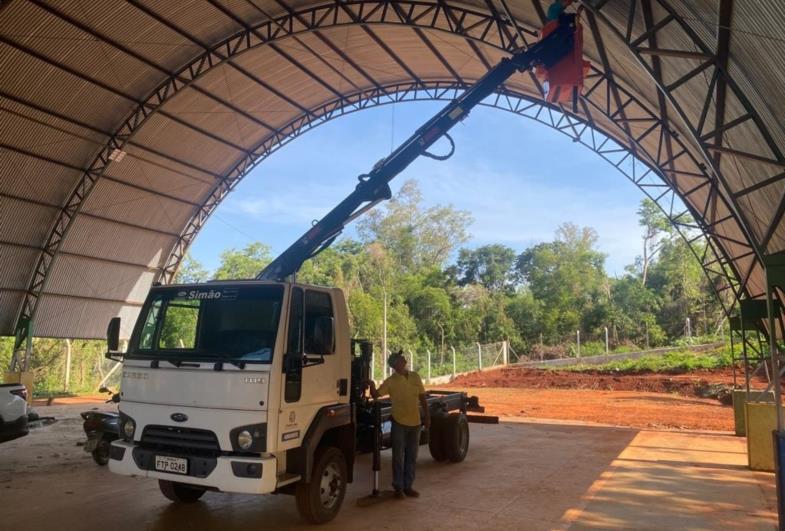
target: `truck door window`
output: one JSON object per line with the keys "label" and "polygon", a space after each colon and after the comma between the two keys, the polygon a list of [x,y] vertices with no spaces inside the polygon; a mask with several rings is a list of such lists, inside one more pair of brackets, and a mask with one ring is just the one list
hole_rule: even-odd
{"label": "truck door window", "polygon": [[200,304],[199,300],[187,300],[183,301],[178,300],[171,301],[167,304],[164,322],[160,333],[159,344],[159,348],[168,350],[187,349],[194,349],[196,342],[196,335]]}
{"label": "truck door window", "polygon": [[[303,337],[303,291],[299,288],[293,288],[291,295],[288,336],[286,353],[302,353]],[[286,402],[295,402],[299,401],[301,395],[302,373],[301,369],[298,371],[287,371],[285,375],[284,398]]]}
{"label": "truck door window", "polygon": [[320,317],[333,317],[333,310],[329,293],[309,290],[305,296],[305,339],[304,343],[305,349],[305,353],[313,353],[317,350],[313,347],[317,342],[317,323]]}

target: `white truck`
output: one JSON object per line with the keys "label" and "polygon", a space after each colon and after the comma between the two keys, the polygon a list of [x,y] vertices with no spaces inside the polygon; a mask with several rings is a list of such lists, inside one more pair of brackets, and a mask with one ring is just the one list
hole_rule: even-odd
{"label": "white truck", "polygon": [[[364,385],[369,375],[371,350],[368,342],[351,341],[343,292],[336,289],[290,283],[259,281],[227,281],[195,285],[153,287],[144,305],[123,358],[119,427],[121,439],[112,443],[109,466],[112,473],[157,478],[163,495],[176,502],[195,502],[206,490],[260,494],[278,492],[295,494],[298,509],[307,520],[318,524],[332,519],[340,508],[348,481],[352,481],[355,454],[375,451],[375,488],[378,492],[378,451],[389,446],[390,404],[383,400],[372,401],[364,395]],[[481,411],[476,400],[460,393],[430,391],[427,398],[433,419],[430,441],[431,454],[438,460],[461,461],[467,455],[469,439],[466,411]],[[110,323],[109,344],[116,347],[119,317]]]}
{"label": "white truck", "polygon": [[[295,494],[299,512],[316,524],[332,519],[342,504],[347,482],[352,481],[355,453],[373,451],[374,493],[379,492],[379,451],[389,446],[390,402],[370,399],[364,394],[372,355],[370,342],[352,340],[344,295],[339,289],[298,284],[292,280],[304,262],[329,246],[348,223],[391,195],[389,182],[421,155],[444,159],[427,151],[439,138],[448,137],[446,132],[517,72],[539,67],[548,68],[582,54],[576,47],[576,15],[562,14],[542,41],[499,61],[483,78],[439,112],[368,173],[360,176],[356,189],[262,271],[254,281],[231,281],[179,286],[153,286],[143,306],[124,357],[120,409],[120,440],[112,443],[109,466],[114,473],[157,478],[164,495],[177,502],[194,502],[207,490],[261,494],[278,492]],[[476,399],[461,392],[427,392],[427,403],[433,419],[430,434],[424,433],[420,443],[427,442],[435,460],[463,461],[469,446],[468,420],[489,421],[488,417],[466,416],[468,411],[483,412]],[[109,355],[118,350],[120,318],[112,319],[108,331]]]}
{"label": "white truck", "polygon": [[15,383],[10,383],[6,384],[0,384],[0,442],[9,441],[24,436],[28,434],[28,423],[27,390],[24,385]]}

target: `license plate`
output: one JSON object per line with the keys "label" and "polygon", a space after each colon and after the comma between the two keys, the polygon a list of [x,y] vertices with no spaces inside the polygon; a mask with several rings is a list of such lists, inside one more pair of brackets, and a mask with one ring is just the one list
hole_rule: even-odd
{"label": "license plate", "polygon": [[170,457],[166,456],[155,456],[155,470],[163,472],[181,474],[187,474],[187,459],[183,458]]}

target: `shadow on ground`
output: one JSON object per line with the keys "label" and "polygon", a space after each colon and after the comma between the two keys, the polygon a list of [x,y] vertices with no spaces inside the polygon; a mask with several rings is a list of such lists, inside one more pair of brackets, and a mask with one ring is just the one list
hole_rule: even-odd
{"label": "shadow on ground", "polygon": [[[507,422],[497,425],[472,425],[470,451],[466,461],[457,465],[433,463],[425,446],[421,448],[416,486],[422,493],[421,499],[391,500],[366,508],[356,507],[356,500],[371,491],[370,460],[362,456],[341,512],[334,522],[319,529],[547,529],[573,527],[614,528],[658,528],[668,527],[715,528],[729,521],[746,529],[771,527],[773,520],[759,480],[744,467],[743,442],[728,436],[649,431],[573,424]],[[106,469],[97,467],[76,443],[81,439],[80,423],[66,420],[0,447],[0,494],[4,508],[3,526],[12,529],[43,529],[55,524],[62,529],[99,529],[110,520],[112,529],[187,530],[310,529],[297,515],[293,498],[284,495],[250,496],[207,492],[202,501],[189,506],[170,505],[159,492],[155,480],[115,476]],[[389,485],[389,452],[383,454],[382,485]],[[81,408],[63,407],[58,414],[69,419]]]}

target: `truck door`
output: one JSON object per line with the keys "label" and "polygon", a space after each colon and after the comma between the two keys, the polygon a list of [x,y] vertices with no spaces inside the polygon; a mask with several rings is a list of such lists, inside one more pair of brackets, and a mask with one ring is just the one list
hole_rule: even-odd
{"label": "truck door", "polygon": [[[335,353],[335,327],[334,310],[330,293],[325,291],[292,287],[286,353],[304,354],[307,366],[293,370],[285,370],[281,414],[279,421],[279,431],[281,438],[278,442],[280,450],[298,446],[316,412],[323,406],[337,403],[339,399],[339,383],[341,367],[339,357]],[[329,334],[333,339],[333,346],[330,353],[322,356],[317,354],[327,326],[333,327]]]}

